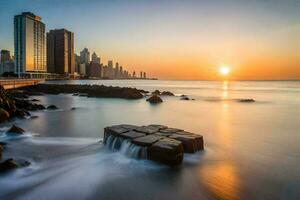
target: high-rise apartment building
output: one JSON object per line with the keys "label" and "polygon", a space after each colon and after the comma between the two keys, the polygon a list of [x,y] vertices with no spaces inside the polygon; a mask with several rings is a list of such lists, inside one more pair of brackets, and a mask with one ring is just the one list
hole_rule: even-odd
{"label": "high-rise apartment building", "polygon": [[92,54],[92,62],[95,63],[100,64],[101,63],[100,56],[99,58],[95,52]]}
{"label": "high-rise apartment building", "polygon": [[75,65],[74,44],[74,33],[69,31],[65,29],[57,29],[55,30],[50,30],[47,34],[47,67],[48,67],[47,71],[51,73],[64,74],[74,74],[75,70]]}
{"label": "high-rise apartment building", "polygon": [[21,76],[26,73],[35,73],[46,72],[46,57],[45,28],[45,24],[41,21],[41,17],[37,16],[32,13],[28,12],[23,12],[23,13],[14,17],[14,37],[15,55],[15,59],[16,69],[15,73]]}
{"label": "high-rise apartment building", "polygon": [[83,63],[88,64],[90,61],[90,53],[88,49],[86,48],[84,48],[80,53],[80,57],[81,63]]}
{"label": "high-rise apartment building", "polygon": [[0,63],[7,62],[5,61],[10,61],[11,60],[10,51],[6,50],[1,50],[0,57]]}

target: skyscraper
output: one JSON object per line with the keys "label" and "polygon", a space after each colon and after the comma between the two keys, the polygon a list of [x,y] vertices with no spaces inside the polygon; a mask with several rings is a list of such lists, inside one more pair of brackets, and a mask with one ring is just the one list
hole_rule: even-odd
{"label": "skyscraper", "polygon": [[120,63],[116,62],[115,67],[114,74],[115,72],[115,78],[119,78],[119,64]]}
{"label": "skyscraper", "polygon": [[80,57],[81,63],[83,63],[88,64],[90,61],[90,53],[88,49],[86,48],[84,48],[80,53]]}
{"label": "skyscraper", "polygon": [[100,64],[101,63],[100,56],[99,58],[95,52],[93,52],[92,57],[92,62],[95,63]]}
{"label": "skyscraper", "polygon": [[113,62],[114,61],[110,60],[108,62],[108,78],[113,79],[114,77]]}
{"label": "skyscraper", "polygon": [[14,38],[15,54],[16,72],[20,76],[26,73],[33,73],[46,72],[46,55],[45,32],[45,24],[41,21],[41,17],[37,16],[32,13],[28,12],[23,12],[23,13],[14,17]]}
{"label": "skyscraper", "polygon": [[58,29],[54,30],[50,30],[47,34],[47,67],[48,67],[47,71],[51,73],[66,74],[66,73],[73,74],[74,74],[75,70],[74,44],[74,33],[69,31],[65,29]]}
{"label": "skyscraper", "polygon": [[2,63],[6,61],[10,61],[11,60],[10,51],[6,50],[1,50],[0,57],[0,63]]}

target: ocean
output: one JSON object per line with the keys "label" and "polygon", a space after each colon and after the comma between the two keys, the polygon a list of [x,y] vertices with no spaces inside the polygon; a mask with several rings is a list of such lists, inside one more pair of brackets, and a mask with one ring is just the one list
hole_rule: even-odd
{"label": "ocean", "polygon": [[[99,84],[126,87],[133,87],[150,91],[156,90],[173,92],[176,96],[172,97],[162,97],[164,102],[158,105],[151,105],[145,99],[131,100],[104,98],[91,98],[75,96],[68,94],[36,96],[40,103],[47,105],[54,104],[60,108],[55,111],[41,111],[31,112],[39,118],[19,120],[2,125],[0,132],[0,139],[9,143],[4,152],[4,156],[27,159],[32,163],[29,167],[19,169],[7,174],[0,174],[0,199],[113,199],[124,200],[133,199],[162,200],[166,199],[241,200],[300,200],[300,81],[174,81],[152,80],[75,80],[73,81],[52,81],[47,84]],[[187,154],[181,167],[172,168],[146,160],[136,160],[118,152],[109,151],[101,142],[104,127],[123,123],[140,125],[155,124],[162,124],[203,135],[205,143],[205,151],[194,154]],[[5,137],[5,131],[13,123],[28,131],[24,136],[15,138]],[[184,101],[179,99],[182,93],[196,100]],[[252,103],[239,102],[240,99],[255,99]],[[70,109],[76,106],[76,110]]]}

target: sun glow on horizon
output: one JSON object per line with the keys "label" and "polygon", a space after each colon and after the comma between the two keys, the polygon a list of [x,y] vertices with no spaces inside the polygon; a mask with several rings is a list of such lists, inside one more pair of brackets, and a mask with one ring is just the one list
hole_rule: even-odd
{"label": "sun glow on horizon", "polygon": [[219,69],[219,73],[224,76],[227,76],[230,72],[230,67],[223,65],[225,66],[221,66]]}

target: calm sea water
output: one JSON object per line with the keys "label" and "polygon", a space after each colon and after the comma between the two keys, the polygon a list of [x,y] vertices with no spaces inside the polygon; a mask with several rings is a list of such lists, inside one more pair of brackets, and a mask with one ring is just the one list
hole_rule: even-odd
{"label": "calm sea water", "polygon": [[[182,101],[177,97],[163,97],[164,102],[159,105],[151,105],[143,99],[137,100],[128,100],[104,98],[90,98],[67,95],[48,95],[35,97],[45,104],[55,104],[61,109],[57,111],[40,111],[32,113],[39,118],[15,121],[16,124],[28,131],[25,136],[18,138],[8,138],[3,135],[9,124],[5,124],[1,129],[1,139],[9,142],[5,152],[5,157],[15,157],[30,160],[32,165],[5,175],[0,175],[0,199],[152,199],[218,199],[233,200],[280,199],[287,200],[300,198],[300,81],[223,82],[189,81],[105,80],[80,80],[76,81],[61,81],[48,83],[99,84],[137,88],[152,91],[156,89],[171,91],[177,95],[186,94],[196,101]],[[182,166],[173,169],[148,161],[131,159],[118,152],[109,152],[99,141],[103,136],[103,127],[121,123],[127,123],[141,125],[157,123],[184,129],[205,136],[205,151],[192,155],[186,155]],[[239,103],[236,99],[254,98],[256,103]],[[77,110],[69,110],[75,106]]]}

